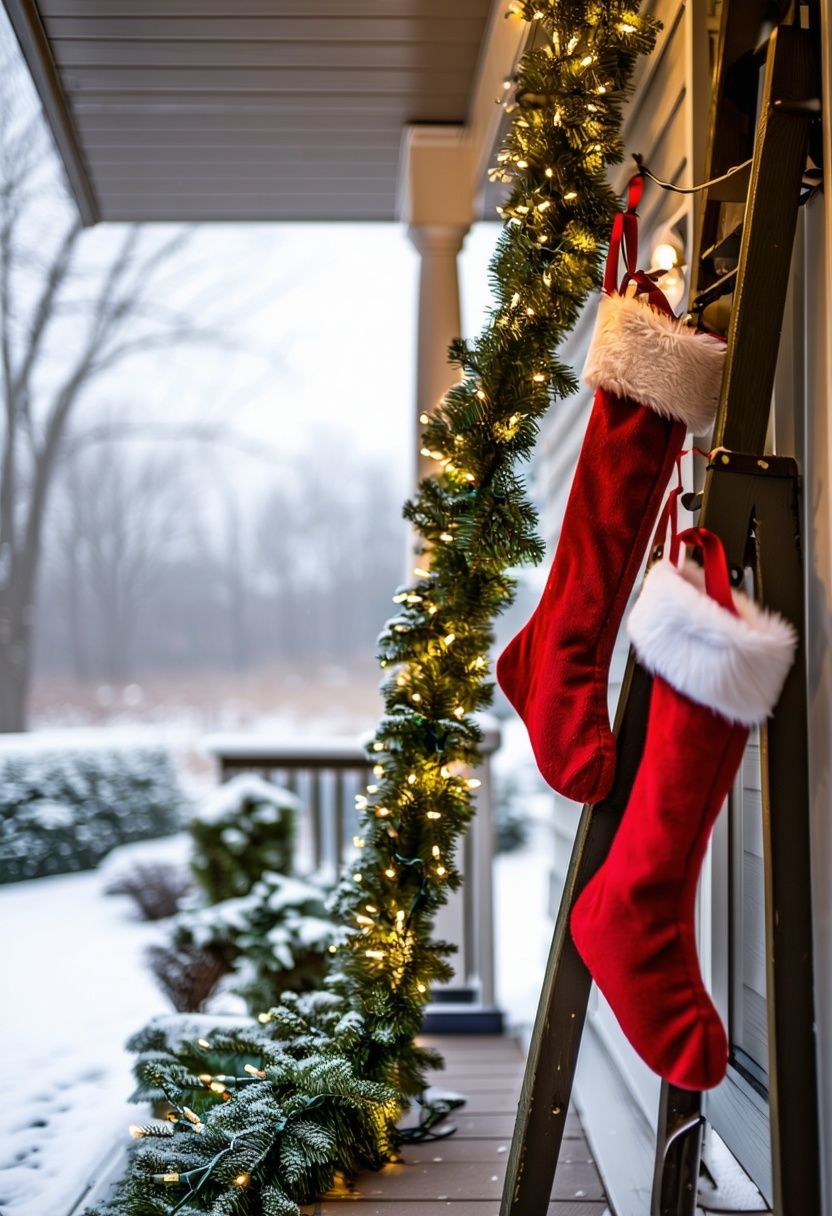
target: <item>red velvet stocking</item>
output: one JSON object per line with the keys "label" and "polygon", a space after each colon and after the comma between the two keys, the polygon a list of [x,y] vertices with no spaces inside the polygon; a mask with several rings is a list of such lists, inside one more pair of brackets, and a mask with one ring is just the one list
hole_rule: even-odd
{"label": "red velvet stocking", "polygon": [[[545,780],[562,794],[579,802],[598,801],[611,789],[616,752],[607,710],[608,671],[615,639],[669,479],[688,427],[699,433],[712,422],[720,389],[724,344],[679,323],[650,278],[636,271],[638,187],[632,183],[627,212],[616,216],[596,330],[584,370],[584,379],[597,390],[567,505],[555,559],[541,601],[525,628],[512,640],[497,662],[497,678],[504,692],[527,726],[536,760]],[[615,291],[622,240],[628,269],[620,291]],[[631,281],[641,295],[623,294]]]}
{"label": "red velvet stocking", "polygon": [[695,945],[694,908],[697,883],[711,829],[736,776],[751,723],[762,720],[774,706],[794,652],[794,633],[785,622],[731,591],[722,546],[714,535],[697,528],[680,539],[705,546],[707,594],[701,587],[701,571],[691,564],[683,572],[665,560],[652,569],[629,625],[640,660],[655,672],[645,748],[625,813],[607,858],[576,901],[570,924],[575,945],[634,1048],[651,1068],[676,1086],[697,1090],[713,1087],[725,1076],[729,1047],[722,1022],[703,984]]}
{"label": "red velvet stocking", "polygon": [[569,497],[557,551],[541,601],[530,620],[500,656],[496,667],[499,684],[525,723],[540,772],[553,789],[578,802],[599,801],[610,789],[614,775],[615,749],[607,707],[608,671],[615,639],[666,488],[685,437],[685,425],[667,420],[633,400],[618,397],[598,388]]}

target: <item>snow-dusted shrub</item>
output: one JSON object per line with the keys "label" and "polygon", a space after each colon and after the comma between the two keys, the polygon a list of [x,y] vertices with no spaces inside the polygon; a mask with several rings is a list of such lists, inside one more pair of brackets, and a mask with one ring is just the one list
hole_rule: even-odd
{"label": "snow-dusted shrub", "polygon": [[328,915],[325,904],[327,892],[313,881],[305,881],[275,873],[266,873],[246,896],[182,912],[175,920],[171,946],[185,959],[200,954],[222,958],[234,974],[227,987],[242,997],[253,1014],[275,1005],[282,992],[311,990],[322,982],[326,954],[339,932]]}
{"label": "snow-dusted shrub", "polygon": [[138,861],[130,869],[120,869],[105,887],[106,894],[128,896],[133,902],[141,919],[147,921],[167,919],[177,912],[184,897],[192,888],[191,878],[187,867],[168,862],[156,861]]}
{"label": "snow-dusted shrub", "polygon": [[266,872],[288,873],[292,866],[296,820],[301,804],[293,794],[253,774],[241,774],[219,787],[198,810],[191,824],[194,847],[192,870],[209,903],[214,903],[245,895]]}
{"label": "snow-dusted shrub", "polygon": [[184,801],[171,760],[165,749],[151,745],[74,746],[38,745],[34,736],[16,749],[5,744],[0,752],[0,883],[92,868],[117,845],[168,835],[181,828]]}
{"label": "snow-dusted shrub", "polygon": [[174,1009],[180,1012],[201,1012],[214,992],[220,980],[230,969],[219,950],[210,949],[203,950],[193,945],[155,944],[148,947],[146,952],[148,964],[160,987],[171,1003]]}

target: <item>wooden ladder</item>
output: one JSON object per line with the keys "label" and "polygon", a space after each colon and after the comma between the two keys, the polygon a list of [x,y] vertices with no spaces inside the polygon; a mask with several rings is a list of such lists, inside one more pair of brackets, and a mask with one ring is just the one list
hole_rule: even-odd
{"label": "wooden ladder", "polygon": [[[724,0],[705,171],[710,181],[751,156],[750,169],[706,190],[700,215],[692,295],[696,309],[732,292],[724,378],[713,443],[718,451],[706,471],[699,523],[721,536],[736,586],[752,571],[758,599],[804,629],[798,466],[793,459],[765,455],[765,441],[810,129],[819,97],[818,35],[763,0]],[[802,642],[774,716],[761,730],[769,1056],[768,1076],[775,1216],[819,1216],[821,1210],[816,1062],[814,1033],[805,649]],[[645,738],[652,680],[629,653],[615,720],[617,767],[613,790],[601,803],[585,806],[579,822],[540,997],[503,1190],[500,1216],[543,1216],[548,1210],[592,982],[570,939],[569,918],[576,898],[605,859],[629,797]],[[694,1216],[703,1129],[702,1096],[662,1084],[650,1216]],[[720,206],[726,202],[746,202],[741,228],[718,240]],[[740,246],[736,268],[720,278],[713,265],[716,255],[730,256],[730,241]],[[766,58],[762,90],[757,90],[761,56]]]}

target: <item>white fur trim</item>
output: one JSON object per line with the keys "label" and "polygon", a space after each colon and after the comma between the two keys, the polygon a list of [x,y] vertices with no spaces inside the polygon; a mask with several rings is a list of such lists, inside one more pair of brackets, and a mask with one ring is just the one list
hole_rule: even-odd
{"label": "white fur trim", "polygon": [[664,558],[648,572],[642,591],[628,618],[627,629],[641,664],[692,700],[705,705],[729,720],[749,726],[763,722],[773,710],[794,657],[797,640],[796,630],[783,617],[762,607],[742,593],[734,592],[734,603],[740,615],[734,616],[705,593],[703,570],[695,563],[686,560],[681,570]]}
{"label": "white fur trim", "polygon": [[636,297],[602,294],[594,333],[583,371],[583,380],[594,389],[601,388],[649,407],[662,416],[683,422],[695,434],[705,433],[713,423],[720,393],[725,350],[725,344],[712,336],[696,331],[676,318],[662,313]]}

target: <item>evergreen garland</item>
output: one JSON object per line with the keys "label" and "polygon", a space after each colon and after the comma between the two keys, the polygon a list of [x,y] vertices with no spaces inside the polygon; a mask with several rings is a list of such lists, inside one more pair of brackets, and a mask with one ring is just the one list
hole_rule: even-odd
{"label": "evergreen garland", "polygon": [[169,1123],[134,1128],[139,1140],[128,1175],[114,1199],[99,1210],[109,1216],[167,1216],[182,1214],[293,1216],[338,1177],[390,1160],[402,1138],[395,1128],[409,1100],[424,1092],[426,1069],[440,1061],[414,1043],[432,984],[448,978],[450,946],[431,939],[435,913],[461,881],[454,854],[471,815],[480,732],[473,714],[492,700],[488,658],[493,620],[514,596],[510,568],[544,556],[533,509],[514,465],[532,454],[541,418],[552,401],[575,392],[575,376],[554,354],[600,279],[600,262],[617,202],[607,183],[606,169],[621,160],[620,115],[636,60],[654,45],[657,23],[623,0],[513,0],[508,15],[530,22],[533,35],[507,98],[512,121],[492,175],[512,184],[490,273],[495,300],[489,322],[474,343],[456,342],[450,352],[462,374],[434,414],[422,416],[424,452],[437,466],[404,511],[422,540],[422,556],[410,583],[394,596],[399,609],[379,638],[385,712],[370,747],[375,774],[361,805],[360,860],[344,877],[334,902],[346,932],[321,993],[286,996],[249,1031],[213,1031],[209,1039],[181,1041],[153,1027],[138,1037],[140,1094],[165,1098]]}

